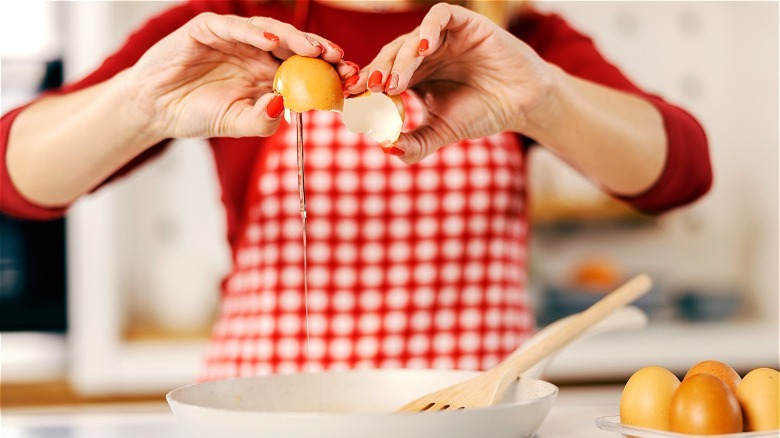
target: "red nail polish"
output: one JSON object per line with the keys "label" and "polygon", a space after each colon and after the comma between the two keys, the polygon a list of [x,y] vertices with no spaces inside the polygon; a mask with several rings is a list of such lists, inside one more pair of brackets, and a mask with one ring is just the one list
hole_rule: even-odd
{"label": "red nail polish", "polygon": [[382,149],[387,154],[395,156],[401,156],[405,155],[405,151],[393,146],[388,147]]}
{"label": "red nail polish", "polygon": [[353,69],[354,69],[355,73],[359,72],[360,70],[360,69],[359,65],[353,62],[349,61],[344,61],[346,65],[347,65]]}
{"label": "red nail polish", "polygon": [[345,89],[356,84],[359,80],[359,75],[354,75],[347,79],[344,84],[344,89]]}
{"label": "red nail polish", "polygon": [[382,84],[382,79],[383,77],[381,72],[379,71],[374,71],[370,76],[368,80],[368,86],[369,88],[373,86],[381,86]]}
{"label": "red nail polish", "polygon": [[277,35],[270,32],[264,32],[263,34],[266,39],[271,41],[278,42],[280,39]]}
{"label": "red nail polish", "polygon": [[325,47],[317,40],[307,35],[306,34],[306,38],[309,43],[320,50],[321,54],[325,52]]}
{"label": "red nail polish", "polygon": [[420,53],[427,51],[429,48],[429,41],[426,39],[422,39],[419,44],[418,51]]}
{"label": "red nail polish", "polygon": [[338,45],[334,43],[329,41],[328,44],[334,49],[340,52],[341,57],[345,56],[344,55],[344,50]]}
{"label": "red nail polish", "polygon": [[275,95],[271,100],[267,106],[266,111],[268,117],[274,119],[280,116],[284,109],[284,101],[282,95]]}

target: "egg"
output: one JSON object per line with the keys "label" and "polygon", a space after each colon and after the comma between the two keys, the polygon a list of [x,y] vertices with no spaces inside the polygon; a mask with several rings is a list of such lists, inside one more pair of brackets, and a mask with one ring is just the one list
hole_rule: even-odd
{"label": "egg", "polygon": [[690,376],[682,381],[671,399],[669,422],[671,431],[692,434],[712,435],[742,432],[743,423],[740,407],[736,397],[727,384],[718,378],[708,374],[701,373]]}
{"label": "egg", "polygon": [[398,96],[391,96],[384,93],[373,93],[369,91],[365,92],[346,99],[343,106],[342,120],[349,130],[356,133],[364,133],[381,145],[385,146],[394,143],[400,135],[404,121],[405,111],[403,100]]}
{"label": "egg", "polygon": [[273,90],[283,96],[285,108],[299,113],[311,110],[328,110],[341,111],[344,103],[343,86],[339,76],[333,65],[319,58],[306,57],[294,54],[281,63],[276,72],[273,82]]}
{"label": "egg", "polygon": [[736,390],[736,396],[741,407],[744,420],[745,431],[763,431],[780,429],[780,371],[769,368],[759,368],[751,371],[743,377]]}
{"label": "egg", "polygon": [[620,418],[622,424],[661,430],[670,430],[670,400],[680,384],[679,379],[671,372],[664,368],[656,366],[648,366],[638,370],[628,380],[622,392],[619,406]]}
{"label": "egg", "polygon": [[718,361],[712,360],[706,360],[696,364],[688,370],[683,380],[697,374],[707,374],[716,377],[725,383],[734,394],[741,379],[738,373],[730,366]]}

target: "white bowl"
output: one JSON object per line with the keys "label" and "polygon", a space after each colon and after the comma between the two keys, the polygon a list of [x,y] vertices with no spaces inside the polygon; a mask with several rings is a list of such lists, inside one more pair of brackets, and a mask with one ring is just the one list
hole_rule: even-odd
{"label": "white bowl", "polygon": [[175,415],[192,436],[200,438],[224,437],[237,438],[456,438],[517,438],[533,436],[546,418],[559,389],[551,383],[525,377],[510,388],[502,402],[492,407],[468,410],[427,413],[394,413],[403,404],[432,391],[464,380],[478,373],[469,371],[422,370],[363,370],[279,375],[233,379],[196,384],[173,390],[166,397]]}

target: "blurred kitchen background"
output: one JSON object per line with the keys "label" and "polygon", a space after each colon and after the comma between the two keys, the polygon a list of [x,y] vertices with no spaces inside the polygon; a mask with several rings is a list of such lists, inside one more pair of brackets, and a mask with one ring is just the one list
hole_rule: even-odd
{"label": "blurred kitchen background", "polygon": [[[700,119],[709,135],[715,176],[712,192],[693,206],[654,219],[637,214],[601,194],[591,184],[537,147],[532,159],[533,216],[532,267],[533,296],[541,324],[582,308],[635,272],[649,272],[657,282],[653,295],[639,304],[650,315],[650,327],[640,332],[609,334],[575,343],[559,355],[546,377],[555,382],[621,381],[641,366],[656,364],[680,372],[702,359],[722,360],[742,372],[760,366],[778,367],[778,241],[778,2],[552,2],[538,1],[539,9],[559,12],[594,39],[601,50],[641,86],[687,108]],[[34,224],[0,216],[0,308],[2,401],[3,405],[156,396],[195,379],[216,305],[219,282],[230,262],[211,155],[204,143],[194,140],[176,142],[161,159],[76,204],[65,220]],[[124,37],[150,15],[176,2],[143,1],[61,2],[28,0],[3,5],[0,16],[1,104],[4,113],[47,87],[83,76],[123,42]]]}

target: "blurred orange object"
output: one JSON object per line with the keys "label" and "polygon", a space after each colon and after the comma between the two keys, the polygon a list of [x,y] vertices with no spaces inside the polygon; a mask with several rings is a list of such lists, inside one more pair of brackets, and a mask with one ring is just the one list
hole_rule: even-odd
{"label": "blurred orange object", "polygon": [[618,285],[624,276],[623,272],[617,264],[610,259],[605,257],[591,257],[582,261],[576,265],[572,276],[573,278],[574,286],[588,291],[601,292],[612,289]]}

